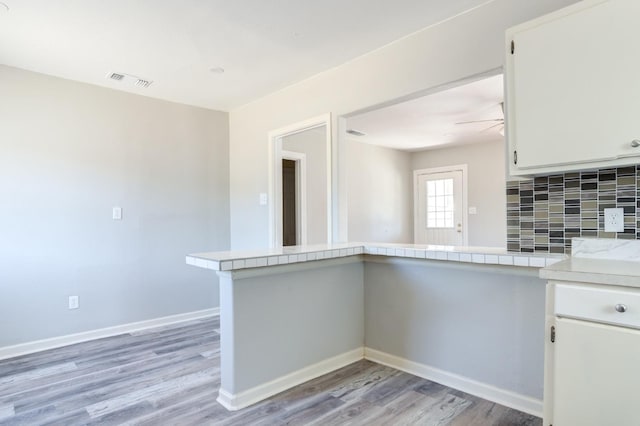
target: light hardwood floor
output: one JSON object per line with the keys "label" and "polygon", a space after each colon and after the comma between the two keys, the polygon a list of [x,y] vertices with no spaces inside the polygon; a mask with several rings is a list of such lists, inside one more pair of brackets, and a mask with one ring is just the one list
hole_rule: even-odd
{"label": "light hardwood floor", "polygon": [[216,402],[217,392],[220,383],[218,317],[140,332],[121,335],[0,361],[0,425],[110,425],[114,424],[141,425],[416,425],[541,425],[540,419],[369,361],[358,362],[294,388],[244,410],[229,412]]}

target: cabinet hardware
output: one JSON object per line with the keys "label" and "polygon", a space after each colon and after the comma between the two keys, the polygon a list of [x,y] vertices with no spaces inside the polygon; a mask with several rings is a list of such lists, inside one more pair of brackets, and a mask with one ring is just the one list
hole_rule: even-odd
{"label": "cabinet hardware", "polygon": [[554,343],[556,339],[556,333],[555,326],[551,326],[550,339],[551,342]]}
{"label": "cabinet hardware", "polygon": [[517,151],[514,151],[513,155],[513,159],[515,160],[513,160],[515,165],[517,165]]}
{"label": "cabinet hardware", "polygon": [[515,51],[515,44],[513,40],[511,42],[511,54],[513,55]]}
{"label": "cabinet hardware", "polygon": [[627,306],[623,304],[616,304],[615,306],[615,310],[620,313],[623,313],[627,311]]}
{"label": "cabinet hardware", "polygon": [[630,146],[631,144],[631,147],[635,148],[640,146],[640,140],[638,139],[634,139],[633,141],[632,139]]}

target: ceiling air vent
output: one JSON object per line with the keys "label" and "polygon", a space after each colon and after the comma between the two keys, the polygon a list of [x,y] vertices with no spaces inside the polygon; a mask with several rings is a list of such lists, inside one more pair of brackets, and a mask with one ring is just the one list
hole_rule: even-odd
{"label": "ceiling air vent", "polygon": [[123,74],[115,73],[110,73],[108,76],[110,79],[118,81],[123,80],[125,76]]}
{"label": "ceiling air vent", "polygon": [[124,73],[111,72],[107,74],[106,78],[111,80],[116,81],[120,84],[123,84],[127,86],[133,86],[142,88],[146,88],[150,86],[153,82],[133,75]]}
{"label": "ceiling air vent", "polygon": [[145,88],[149,87],[152,83],[151,81],[141,79],[137,79],[136,83],[135,81],[135,86]]}
{"label": "ceiling air vent", "polygon": [[360,137],[361,136],[365,136],[366,134],[362,132],[358,131],[354,129],[349,129],[345,131],[351,135]]}

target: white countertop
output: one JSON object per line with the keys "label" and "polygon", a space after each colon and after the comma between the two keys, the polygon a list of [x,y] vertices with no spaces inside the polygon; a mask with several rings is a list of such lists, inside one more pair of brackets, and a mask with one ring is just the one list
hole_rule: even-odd
{"label": "white countertop", "polygon": [[615,285],[629,287],[640,287],[640,240],[626,240],[591,238],[572,238],[572,257],[549,266],[540,271],[540,277],[549,280],[578,282],[594,284]]}
{"label": "white countertop", "polygon": [[342,243],[340,244],[327,244],[244,251],[226,251],[190,254],[186,256],[187,264],[217,271],[227,271],[313,261],[359,255],[372,255],[473,263],[512,266],[540,268],[551,265],[566,258],[566,255],[523,253],[509,252],[505,249],[492,247],[450,246],[405,244],[369,243]]}
{"label": "white countertop", "polygon": [[551,265],[540,271],[540,277],[548,280],[569,281],[596,284],[615,285],[629,287],[636,287],[640,288],[640,262],[636,261],[604,259],[573,257]]}

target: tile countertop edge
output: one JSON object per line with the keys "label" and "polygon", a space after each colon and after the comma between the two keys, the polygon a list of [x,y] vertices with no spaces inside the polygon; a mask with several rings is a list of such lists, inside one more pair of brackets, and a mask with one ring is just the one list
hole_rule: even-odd
{"label": "tile countertop edge", "polygon": [[426,245],[373,243],[346,243],[333,245],[301,246],[287,248],[246,251],[236,251],[201,253],[190,254],[186,256],[186,264],[194,266],[219,271],[229,271],[337,258],[364,254],[394,257],[461,262],[494,265],[540,268],[544,268],[566,259],[566,255],[523,253],[509,252],[501,248],[485,247],[425,246]]}

